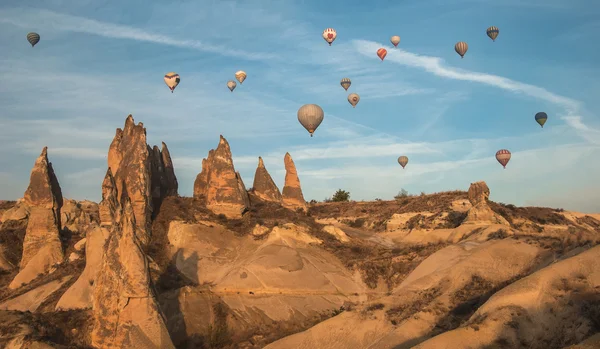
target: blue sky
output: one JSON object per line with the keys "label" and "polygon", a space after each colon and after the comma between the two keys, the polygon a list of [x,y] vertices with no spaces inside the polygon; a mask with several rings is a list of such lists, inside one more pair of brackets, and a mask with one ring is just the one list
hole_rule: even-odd
{"label": "blue sky", "polygon": [[[281,189],[284,180],[283,155],[289,151],[296,162],[306,199],[322,200],[339,188],[347,189],[354,200],[390,199],[402,188],[414,193],[468,188],[470,182],[485,180],[491,189],[493,200],[521,205],[539,205],[591,212],[600,212],[600,179],[599,57],[600,3],[580,0],[538,0],[376,1],[328,1],[328,7],[317,1],[207,1],[173,0],[91,1],[27,0],[12,8],[9,3],[0,4],[0,198],[13,199],[23,196],[35,158],[46,145],[66,198],[99,200],[109,144],[129,113],[146,126],[149,144],[167,143],[172,154],[182,196],[192,194],[193,180],[201,168],[201,159],[217,145],[219,133],[229,140],[236,168],[250,188],[259,155]],[[317,103],[325,110],[325,119],[312,139],[297,121],[296,110],[305,103]],[[246,71],[249,78],[231,94],[225,85],[238,69]],[[162,79],[169,70],[179,73],[183,80],[172,95]],[[505,171],[495,160],[495,152],[504,147],[514,154]],[[339,36],[330,48],[320,35],[326,27],[335,27]],[[457,41],[467,41],[470,49],[462,60],[452,49]],[[543,130],[532,119],[537,111],[546,111],[550,117]],[[24,37],[30,30],[41,34],[41,42],[32,49]],[[484,32],[491,24],[500,28],[499,38],[493,43]],[[362,97],[354,110],[346,98],[353,91]],[[395,160],[400,155],[408,155],[409,163],[403,171]],[[389,49],[384,63],[375,54],[379,46]],[[343,76],[353,81],[347,93],[338,83]],[[393,49],[388,39],[393,35],[402,36],[398,49]]]}

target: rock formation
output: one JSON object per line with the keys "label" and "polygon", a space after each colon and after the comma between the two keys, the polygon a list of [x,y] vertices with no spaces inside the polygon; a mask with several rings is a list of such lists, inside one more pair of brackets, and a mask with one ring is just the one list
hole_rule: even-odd
{"label": "rock formation", "polygon": [[136,219],[140,241],[145,244],[150,240],[150,227],[154,206],[158,207],[165,196],[172,195],[177,195],[177,181],[175,177],[172,162],[166,144],[163,143],[163,153],[156,147],[150,148],[146,142],[146,130],[141,122],[135,125],[133,118],[130,114],[127,118],[123,129],[118,128],[109,149],[108,164],[115,182],[117,191],[120,195],[119,202],[125,197],[130,197]]}
{"label": "rock formation", "polygon": [[255,173],[253,185],[253,191],[255,195],[262,199],[266,201],[281,202],[282,200],[282,196],[278,188],[270,175],[264,165],[263,159],[260,156],[258,166]]}
{"label": "rock formation", "polygon": [[122,208],[121,221],[119,225],[113,225],[110,237],[104,248],[102,265],[98,275],[93,296],[94,324],[92,332],[92,345],[97,348],[167,349],[174,348],[166,327],[164,317],[157,303],[151,284],[147,258],[142,250],[141,243],[136,232],[137,228],[134,211],[129,198],[125,197],[122,202]]}
{"label": "rock formation", "polygon": [[501,216],[497,214],[489,207],[488,203],[490,192],[489,188],[483,180],[475,183],[471,183],[468,193],[469,200],[472,205],[467,214],[467,216],[463,223],[470,224],[498,224],[509,225],[509,223]]}
{"label": "rock formation", "polygon": [[102,199],[99,205],[100,226],[109,227],[114,225],[120,221],[121,204],[118,199],[118,194],[116,184],[110,168],[108,169],[102,184]]}
{"label": "rock formation", "polygon": [[61,208],[64,203],[60,186],[47,156],[47,147],[44,147],[41,154],[37,159],[30,175],[30,183],[24,195],[24,202],[29,208],[29,218],[23,245],[23,251],[20,266],[20,271],[8,287],[14,289],[33,280],[41,273],[49,272],[53,266],[62,262],[64,258],[60,237],[61,219]]}
{"label": "rock formation", "polygon": [[295,165],[290,154],[286,152],[284,159],[286,174],[284,187],[282,192],[283,206],[288,208],[295,209],[300,208],[306,210],[306,202],[303,195],[300,183]]}
{"label": "rock formation", "polygon": [[207,208],[217,214],[223,214],[229,218],[239,218],[249,206],[249,198],[240,175],[235,170],[233,163],[230,147],[226,139],[221,135],[218,147],[214,150],[210,150],[207,158],[202,160],[202,170],[196,178],[194,185],[194,198],[204,197]]}

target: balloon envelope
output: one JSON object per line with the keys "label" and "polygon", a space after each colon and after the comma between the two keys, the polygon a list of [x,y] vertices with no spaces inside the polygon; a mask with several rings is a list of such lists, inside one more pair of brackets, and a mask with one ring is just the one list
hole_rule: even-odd
{"label": "balloon envelope", "polygon": [[397,46],[400,42],[400,36],[399,36],[395,35],[397,36],[392,36],[390,39],[391,42],[396,48]]}
{"label": "balloon envelope", "polygon": [[350,104],[354,107],[357,105],[360,100],[360,96],[359,95],[355,93],[352,93],[348,95],[348,100]]}
{"label": "balloon envelope", "polygon": [[323,39],[331,46],[332,42],[336,39],[337,35],[337,32],[332,28],[328,28],[324,30],[322,34]]}
{"label": "balloon envelope", "polygon": [[298,120],[303,127],[309,132],[312,138],[315,131],[322,122],[324,118],[324,114],[323,109],[319,106],[315,104],[306,104],[299,108],[298,113],[297,111]]}
{"label": "balloon envelope", "polygon": [[455,46],[455,51],[462,57],[460,58],[464,58],[464,56],[468,50],[468,44],[465,42],[457,42]]}
{"label": "balloon envelope", "polygon": [[227,82],[227,86],[230,90],[232,93],[234,89],[235,89],[237,85],[235,81],[231,80]]}
{"label": "balloon envelope", "polygon": [[490,26],[486,31],[487,34],[494,42],[495,40],[499,34],[499,28],[498,28],[494,26]]}
{"label": "balloon envelope", "polygon": [[535,118],[536,122],[543,128],[543,127],[546,122],[548,118],[547,114],[544,112],[538,112],[537,114],[536,112]]}
{"label": "balloon envelope", "polygon": [[34,32],[31,32],[26,35],[28,41],[32,46],[33,48],[40,40],[40,35]]}
{"label": "balloon envelope", "polygon": [[351,80],[348,78],[342,78],[340,82],[341,86],[347,91],[347,90],[351,85]]}
{"label": "balloon envelope", "polygon": [[247,75],[245,71],[240,70],[235,73],[235,78],[242,84],[245,79],[246,79]]}
{"label": "balloon envelope", "polygon": [[408,161],[408,157],[404,156],[400,156],[398,159],[398,163],[403,167],[401,168],[405,168],[406,164],[407,166]]}
{"label": "balloon envelope", "polygon": [[505,168],[511,157],[511,152],[505,149],[500,149],[502,150],[497,151],[496,156],[497,161]]}
{"label": "balloon envelope", "polygon": [[387,54],[387,50],[383,48],[381,48],[377,50],[377,56],[383,61]]}
{"label": "balloon envelope", "polygon": [[174,72],[170,72],[166,74],[165,73],[164,80],[166,84],[172,92],[173,92],[180,82],[180,75]]}

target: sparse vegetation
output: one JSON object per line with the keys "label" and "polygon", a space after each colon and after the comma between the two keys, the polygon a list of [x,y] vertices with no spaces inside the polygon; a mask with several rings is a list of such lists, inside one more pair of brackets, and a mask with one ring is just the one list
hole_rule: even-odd
{"label": "sparse vegetation", "polygon": [[500,229],[496,231],[489,234],[487,238],[488,242],[490,240],[496,240],[494,239],[500,240],[508,237],[509,235],[505,229]]}
{"label": "sparse vegetation", "polygon": [[350,193],[347,191],[340,189],[338,189],[331,198],[330,202],[345,202],[349,201],[350,197]]}
{"label": "sparse vegetation", "polygon": [[403,188],[402,188],[396,196],[393,197],[397,200],[399,200],[403,198],[409,197],[409,195],[408,191]]}

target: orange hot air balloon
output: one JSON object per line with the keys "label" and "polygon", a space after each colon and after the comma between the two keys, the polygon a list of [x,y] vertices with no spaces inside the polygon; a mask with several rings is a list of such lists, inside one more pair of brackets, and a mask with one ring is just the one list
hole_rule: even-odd
{"label": "orange hot air balloon", "polygon": [[387,54],[387,50],[383,48],[381,48],[377,50],[377,56],[383,61]]}

